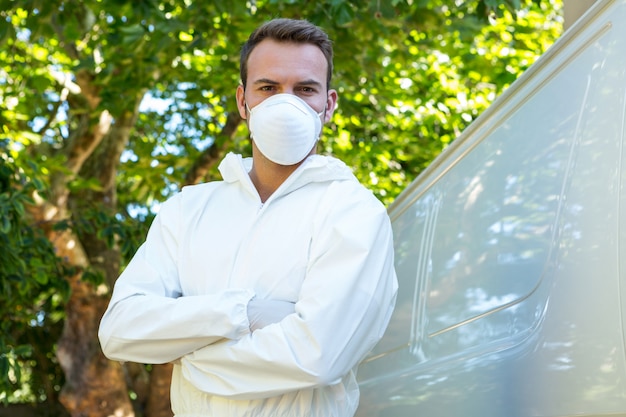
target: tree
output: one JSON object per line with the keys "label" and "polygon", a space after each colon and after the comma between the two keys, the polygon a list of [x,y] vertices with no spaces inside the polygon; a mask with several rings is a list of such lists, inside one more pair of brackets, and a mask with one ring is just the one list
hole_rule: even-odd
{"label": "tree", "polygon": [[114,363],[102,357],[95,332],[118,273],[140,244],[160,202],[187,184],[218,178],[216,164],[228,149],[249,154],[248,134],[236,110],[234,92],[238,82],[238,49],[249,33],[260,23],[276,16],[305,18],[327,29],[336,46],[334,87],[340,92],[340,107],[321,142],[320,151],[334,153],[351,165],[357,175],[386,205],[505,88],[553,42],[560,30],[559,1],[479,0],[452,3],[441,0],[392,0],[387,2],[264,0],[246,2],[150,0],[0,0],[0,159],[0,245],[3,318],[0,341],[1,399],[7,402],[60,400],[71,415],[169,415],[169,367]]}

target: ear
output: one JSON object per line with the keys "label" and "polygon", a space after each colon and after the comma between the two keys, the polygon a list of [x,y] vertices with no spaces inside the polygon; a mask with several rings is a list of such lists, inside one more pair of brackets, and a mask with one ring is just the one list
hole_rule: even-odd
{"label": "ear", "polygon": [[334,112],[336,108],[338,97],[336,90],[332,89],[328,91],[327,98],[326,109],[324,121],[325,123],[330,121]]}
{"label": "ear", "polygon": [[238,110],[241,118],[245,120],[247,119],[247,113],[245,103],[245,92],[243,87],[240,83],[237,88],[236,94],[236,98]]}

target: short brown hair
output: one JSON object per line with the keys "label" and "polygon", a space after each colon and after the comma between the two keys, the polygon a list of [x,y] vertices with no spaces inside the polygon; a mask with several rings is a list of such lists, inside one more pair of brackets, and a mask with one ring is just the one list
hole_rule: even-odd
{"label": "short brown hair", "polygon": [[305,20],[301,20],[282,18],[269,21],[255,30],[241,48],[240,59],[240,75],[244,90],[246,87],[248,68],[247,63],[252,50],[262,41],[267,38],[280,42],[289,42],[313,44],[320,48],[326,59],[327,63],[327,88],[329,88],[333,70],[333,54],[332,43],[327,34],[320,28]]}

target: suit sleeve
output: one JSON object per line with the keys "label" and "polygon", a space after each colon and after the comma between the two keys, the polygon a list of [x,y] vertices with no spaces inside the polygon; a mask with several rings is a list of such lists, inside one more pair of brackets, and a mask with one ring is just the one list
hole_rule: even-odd
{"label": "suit sleeve", "polygon": [[197,349],[223,339],[237,339],[248,333],[247,303],[254,296],[251,290],[231,289],[208,295],[183,297],[177,265],[181,213],[180,194],[164,203],[149,230],[147,238],[116,282],[110,303],[100,323],[99,338],[103,352],[109,359],[145,363],[164,363],[172,361]]}
{"label": "suit sleeve", "polygon": [[[256,399],[278,395],[289,391],[336,384],[340,382],[369,352],[382,336],[390,318],[396,300],[397,282],[393,264],[393,242],[390,221],[383,206],[366,189],[352,189],[353,196],[344,190],[324,200],[325,214],[316,220],[316,233],[313,239],[307,273],[293,314],[276,323],[246,335],[237,341],[221,341],[188,354],[181,359],[182,372],[185,378],[200,390],[211,394],[238,399]],[[352,201],[338,210],[336,201]]]}

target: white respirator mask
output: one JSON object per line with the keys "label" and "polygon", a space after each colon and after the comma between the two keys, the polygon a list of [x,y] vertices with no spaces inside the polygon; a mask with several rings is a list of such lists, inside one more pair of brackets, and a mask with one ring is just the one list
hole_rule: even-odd
{"label": "white respirator mask", "polygon": [[322,125],[321,118],[325,111],[317,113],[303,100],[293,94],[277,94],[269,97],[251,109],[245,104],[249,112],[249,128],[251,136],[257,147],[263,155],[273,162],[280,165],[293,165],[302,161],[310,152],[315,145],[321,133]]}

